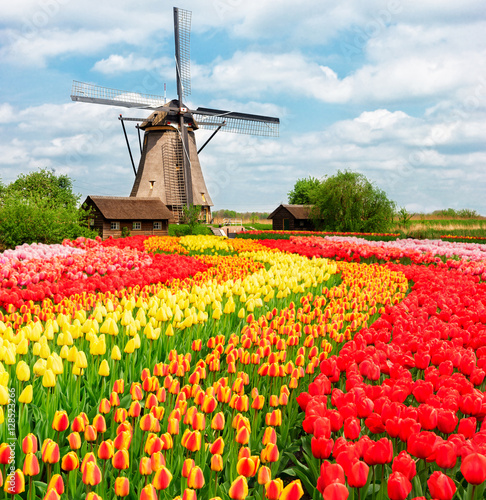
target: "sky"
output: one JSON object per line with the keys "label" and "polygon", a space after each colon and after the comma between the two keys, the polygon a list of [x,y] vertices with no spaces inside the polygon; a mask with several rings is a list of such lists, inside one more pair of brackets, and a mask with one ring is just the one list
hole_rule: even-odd
{"label": "sky", "polygon": [[[166,83],[168,100],[176,97],[172,6],[192,11],[191,40],[191,92],[186,103],[192,110],[199,106],[280,117],[280,137],[268,138],[219,132],[199,156],[205,179],[215,209],[270,212],[283,202],[297,180],[311,176],[321,179],[347,169],[362,173],[399,206],[416,213],[448,208],[468,208],[486,216],[486,10],[483,0],[341,0],[178,0],[177,5],[166,0],[135,2],[127,0],[18,0],[1,4],[0,27],[0,179],[6,185],[21,175],[46,167],[73,179],[75,192],[83,195],[128,196],[135,178],[118,116],[148,117],[149,111],[75,102],[69,98],[73,79],[111,88],[163,96]],[[134,123],[126,124],[136,164],[140,156]],[[195,135],[201,146],[211,132],[200,130]]]}

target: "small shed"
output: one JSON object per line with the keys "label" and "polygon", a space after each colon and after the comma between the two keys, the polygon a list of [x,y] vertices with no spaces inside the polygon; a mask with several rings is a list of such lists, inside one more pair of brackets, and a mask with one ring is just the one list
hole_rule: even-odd
{"label": "small shed", "polygon": [[311,206],[307,205],[295,205],[281,204],[278,208],[271,213],[267,218],[272,220],[272,226],[273,230],[290,230],[297,231],[301,230],[305,231],[314,230],[314,225],[311,218],[310,219]]}
{"label": "small shed", "polygon": [[89,219],[89,225],[91,229],[97,230],[100,236],[105,239],[111,236],[116,238],[129,235],[156,235],[161,236],[168,235],[168,228],[169,222],[173,222],[173,215],[160,198],[156,197],[147,198],[139,197],[88,196],[83,204],[83,208],[91,208],[91,213]]}

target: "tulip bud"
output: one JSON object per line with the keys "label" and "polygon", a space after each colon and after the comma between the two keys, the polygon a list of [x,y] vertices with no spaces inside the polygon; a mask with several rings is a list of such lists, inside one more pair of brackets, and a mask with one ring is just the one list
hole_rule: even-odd
{"label": "tulip bud", "polygon": [[37,438],[34,434],[30,433],[25,436],[22,442],[22,449],[25,454],[30,453],[36,453],[38,450],[38,443]]}
{"label": "tulip bud", "polygon": [[5,479],[4,487],[4,491],[9,494],[13,496],[21,493],[25,491],[25,478],[23,473],[19,468],[13,473],[9,474]]}
{"label": "tulip bud", "polygon": [[238,476],[232,483],[229,489],[228,493],[229,497],[233,500],[244,500],[248,495],[248,484],[246,478],[243,476]]}
{"label": "tulip bud", "polygon": [[127,450],[125,449],[121,449],[116,452],[112,458],[112,464],[115,469],[120,470],[125,470],[125,469],[129,468],[129,455]]}
{"label": "tulip bud", "polygon": [[48,485],[48,491],[52,489],[54,489],[61,496],[64,492],[64,483],[61,475],[59,474],[54,474],[51,479]]}
{"label": "tulip bud", "polygon": [[23,472],[24,476],[33,476],[39,474],[40,470],[39,464],[36,455],[33,453],[27,453],[24,460],[23,468]]}
{"label": "tulip bud", "polygon": [[73,450],[65,455],[64,455],[61,462],[61,468],[64,470],[68,472],[75,470],[79,468],[79,459],[77,455]]}
{"label": "tulip bud", "polygon": [[96,463],[92,461],[86,463],[82,476],[82,480],[84,484],[88,485],[95,486],[100,483],[102,479],[100,470]]}
{"label": "tulip bud", "polygon": [[19,396],[18,400],[20,404],[21,403],[25,404],[29,404],[32,402],[33,396],[33,389],[32,385],[27,385],[23,390]]}
{"label": "tulip bud", "polygon": [[172,479],[172,474],[165,466],[161,466],[160,468],[156,470],[152,483],[153,486],[158,490],[166,489],[169,485]]}
{"label": "tulip bud", "polygon": [[129,479],[125,477],[117,477],[115,480],[114,490],[117,497],[124,497],[128,496],[130,490],[130,486]]}
{"label": "tulip bud", "polygon": [[200,489],[204,486],[205,482],[203,473],[200,467],[196,466],[191,469],[191,470],[187,479],[187,484],[189,488],[194,489]]}

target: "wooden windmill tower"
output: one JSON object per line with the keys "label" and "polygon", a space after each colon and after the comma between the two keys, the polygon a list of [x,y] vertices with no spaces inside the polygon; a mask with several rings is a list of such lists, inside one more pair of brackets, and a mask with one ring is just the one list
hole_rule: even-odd
{"label": "wooden windmill tower", "polygon": [[[148,118],[125,118],[120,115],[126,139],[125,127],[122,122],[128,120],[142,122],[138,128],[144,131],[143,145],[138,169],[136,169],[129,147],[135,178],[130,197],[160,197],[172,212],[177,223],[180,219],[184,206],[200,205],[207,220],[210,216],[210,208],[213,204],[206,186],[199,161],[198,154],[219,130],[244,134],[277,137],[279,129],[279,119],[271,117],[205,108],[190,109],[183,103],[191,91],[190,70],[190,34],[191,12],[174,7],[175,56],[177,88],[178,98],[167,103],[164,97],[116,90],[74,81],[71,96],[72,101],[79,101],[132,108],[154,110]],[[199,128],[209,129],[214,131],[201,148],[197,149],[194,132]]]}

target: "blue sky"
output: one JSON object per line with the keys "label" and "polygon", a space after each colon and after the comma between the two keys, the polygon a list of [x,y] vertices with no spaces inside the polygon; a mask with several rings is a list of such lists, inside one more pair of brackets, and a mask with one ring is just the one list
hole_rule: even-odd
{"label": "blue sky", "polygon": [[[486,216],[486,10],[482,1],[394,0],[373,1],[281,0],[180,0],[176,6],[192,11],[191,50],[192,92],[187,101],[191,108],[202,106],[280,117],[280,137],[274,140],[220,132],[199,156],[215,209],[226,208],[242,211],[271,211],[287,199],[287,194],[297,179],[309,176],[321,178],[347,168],[363,173],[399,205],[417,213],[443,208],[471,208]],[[173,3],[158,0],[130,1],[20,0],[2,6],[0,37],[0,178],[7,184],[23,173],[46,167],[72,177],[76,191],[82,194],[128,196],[134,177],[118,116],[148,116],[147,111],[71,102],[70,95],[72,79],[114,88],[163,95],[163,85],[167,83],[167,98],[176,98],[172,9]],[[127,125],[133,149],[137,151],[136,130]],[[196,138],[201,145],[210,133],[198,130]]]}

